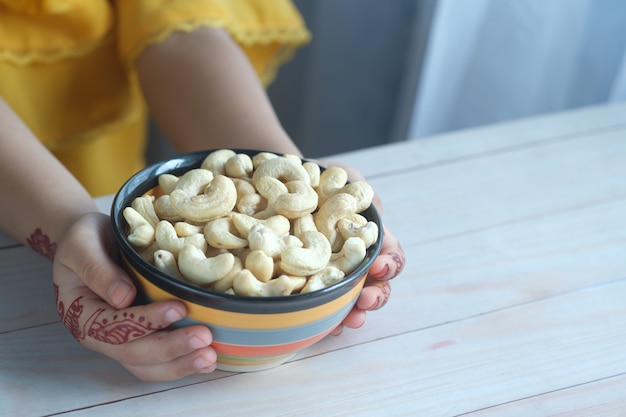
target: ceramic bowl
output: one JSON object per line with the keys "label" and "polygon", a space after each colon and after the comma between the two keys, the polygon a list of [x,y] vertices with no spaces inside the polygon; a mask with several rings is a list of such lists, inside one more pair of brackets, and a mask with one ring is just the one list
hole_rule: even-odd
{"label": "ceramic bowl", "polygon": [[[248,297],[218,293],[172,277],[167,275],[139,256],[127,239],[127,225],[122,212],[137,197],[154,191],[160,174],[170,173],[178,176],[191,169],[198,167],[211,150],[181,155],[152,165],[138,172],[125,183],[115,196],[111,211],[111,218],[116,238],[119,244],[124,265],[135,282],[138,290],[136,304],[146,304],[154,301],[177,299],[186,304],[189,315],[175,326],[182,326],[200,323],[209,327],[213,335],[213,346],[218,356],[217,369],[241,372],[262,370],[282,364],[301,350],[313,345],[331,332],[344,319],[355,303],[364,284],[368,269],[380,250],[382,239],[382,229],[379,215],[373,205],[360,214],[378,224],[379,234],[377,242],[368,249],[366,258],[357,269],[337,284],[314,292],[276,297]],[[252,156],[260,151],[235,149],[238,153],[242,152]]]}

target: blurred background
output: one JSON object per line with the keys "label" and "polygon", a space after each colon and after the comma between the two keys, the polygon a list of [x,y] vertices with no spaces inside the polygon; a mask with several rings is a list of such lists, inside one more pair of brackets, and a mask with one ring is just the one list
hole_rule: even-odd
{"label": "blurred background", "polygon": [[[317,157],[350,151],[391,142],[414,140],[456,130],[603,103],[626,100],[626,1],[619,0],[320,0],[294,0],[313,35],[312,42],[298,51],[293,60],[282,68],[267,92],[285,128],[307,157]],[[171,152],[153,126],[153,140],[148,151],[149,160],[159,159]]]}

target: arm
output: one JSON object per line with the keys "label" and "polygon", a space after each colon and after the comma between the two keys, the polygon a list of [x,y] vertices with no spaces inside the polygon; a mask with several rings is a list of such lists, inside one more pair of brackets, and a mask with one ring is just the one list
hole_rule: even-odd
{"label": "arm", "polygon": [[53,258],[55,245],[61,238],[67,228],[85,213],[98,211],[91,197],[75,178],[52,156],[7,104],[4,100],[0,98],[0,187],[4,194],[0,208],[0,228],[24,244],[31,245],[33,234],[48,240],[48,244],[32,248],[50,258]]}
{"label": "arm", "polygon": [[218,29],[203,28],[189,33],[174,32],[164,42],[148,47],[137,57],[136,64],[140,83],[150,111],[159,127],[177,149],[182,152],[211,148],[249,148],[302,155],[282,128],[261,84],[243,52],[225,31]]}
{"label": "arm", "polygon": [[[37,139],[6,103],[0,98],[0,188],[5,192],[0,204],[0,228],[35,250],[53,260],[53,280],[60,318],[74,337],[85,346],[115,359],[139,378],[149,380],[176,379],[190,374],[213,371],[217,355],[210,346],[212,336],[205,326],[196,326],[176,331],[156,331],[182,318],[186,313],[184,305],[178,302],[155,303],[149,306],[130,307],[135,295],[135,288],[126,273],[116,264],[117,250],[108,216],[99,213],[91,197],[80,184]],[[108,323],[112,334],[122,335],[114,338],[92,330],[100,328],[104,323]],[[119,318],[126,315],[132,319],[124,321]],[[147,327],[142,320],[132,318],[146,318]],[[35,239],[44,244],[34,244]]]}

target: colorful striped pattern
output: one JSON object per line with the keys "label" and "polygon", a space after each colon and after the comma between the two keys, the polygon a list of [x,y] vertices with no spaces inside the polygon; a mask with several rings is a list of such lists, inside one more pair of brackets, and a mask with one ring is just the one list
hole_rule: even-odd
{"label": "colorful striped pattern", "polygon": [[[353,306],[363,286],[365,279],[365,273],[357,285],[331,302],[303,310],[283,313],[249,314],[222,310],[193,303],[182,299],[188,309],[188,316],[177,325],[183,326],[200,323],[209,326],[212,330],[214,341],[212,345],[218,354],[218,369],[242,372],[261,370],[280,365],[289,359],[297,352],[319,341],[331,332],[345,317]],[[147,298],[154,301],[174,299],[175,297],[150,282],[129,265]]]}

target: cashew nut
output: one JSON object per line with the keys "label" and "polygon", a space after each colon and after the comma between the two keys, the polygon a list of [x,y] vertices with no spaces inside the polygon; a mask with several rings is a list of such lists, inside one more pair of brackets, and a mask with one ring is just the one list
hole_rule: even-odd
{"label": "cashew nut", "polygon": [[175,210],[182,216],[187,219],[197,222],[205,222],[228,214],[235,206],[237,195],[235,185],[231,179],[222,175],[217,175],[207,188],[204,194],[196,195],[190,195],[184,191],[175,189],[170,195],[170,201]]}
{"label": "cashew nut", "polygon": [[260,195],[252,184],[252,183],[247,180],[239,178],[235,178],[233,181],[236,187],[237,193],[237,198],[236,207],[238,212],[252,216],[258,212],[266,209],[267,205],[267,201],[264,197]]}
{"label": "cashew nut", "polygon": [[328,263],[328,266],[333,266],[347,274],[348,274],[355,270],[361,262],[365,259],[366,253],[366,246],[362,239],[355,237],[349,237],[344,243],[340,252],[332,254]]}
{"label": "cashew nut", "polygon": [[136,247],[144,247],[149,245],[154,241],[155,233],[155,228],[136,210],[131,207],[126,207],[123,211],[123,215],[130,228],[130,232],[128,236],[128,239],[131,244]]}
{"label": "cashew nut", "polygon": [[283,251],[279,265],[282,270],[291,275],[306,276],[314,274],[322,270],[329,262],[332,253],[330,243],[322,233],[315,231],[307,231],[302,236],[303,248],[291,247],[287,248]]}
{"label": "cashew nut", "polygon": [[262,250],[253,250],[246,256],[244,265],[259,281],[268,282],[273,276],[275,267],[273,258],[269,256]]}
{"label": "cashew nut", "polygon": [[281,276],[266,282],[260,282],[248,269],[244,269],[235,275],[233,282],[233,289],[235,294],[243,296],[267,297],[284,296],[291,294],[293,290],[294,284],[288,276]]}
{"label": "cashew nut", "polygon": [[202,233],[204,229],[203,226],[188,223],[188,222],[181,221],[174,224],[174,228],[178,236],[183,237],[189,236],[193,234]]}
{"label": "cashew nut", "polygon": [[202,163],[200,167],[207,170],[212,171],[215,176],[221,175],[225,175],[225,165],[227,160],[237,154],[233,151],[228,149],[221,149],[212,152],[206,156]]}
{"label": "cashew nut", "polygon": [[247,236],[249,247],[251,251],[260,250],[270,257],[275,258],[280,255],[284,247],[282,240],[273,230],[260,223],[252,226]]}
{"label": "cashew nut", "polygon": [[258,213],[263,213],[267,208],[267,200],[259,194],[253,193],[255,194],[245,194],[240,197],[237,202],[236,205],[238,212],[252,216],[256,215]]}
{"label": "cashew nut", "polygon": [[321,172],[319,186],[316,188],[319,195],[320,204],[322,204],[347,183],[348,178],[348,174],[343,168],[336,166],[331,166]]}
{"label": "cashew nut", "polygon": [[357,203],[356,212],[358,213],[363,211],[367,209],[371,204],[373,200],[374,195],[374,191],[372,187],[367,183],[363,181],[358,181],[356,182],[349,183],[342,187],[338,192],[346,193],[351,195],[356,198]]}
{"label": "cashew nut", "polygon": [[211,289],[217,292],[225,293],[230,290],[232,291],[233,281],[236,274],[243,269],[242,260],[236,257],[235,256],[233,266],[229,272],[225,276],[214,282],[210,286]]}
{"label": "cashew nut", "polygon": [[255,188],[251,183],[251,179],[245,178],[231,178],[236,188],[238,196],[246,194],[256,194],[257,192]]}
{"label": "cashew nut", "polygon": [[309,174],[303,166],[301,161],[299,158],[279,157],[277,158],[269,159],[256,168],[252,177],[253,184],[256,186],[259,179],[263,177],[270,177],[275,178],[283,182],[295,181],[296,180],[310,182]]}
{"label": "cashew nut", "polygon": [[169,221],[163,220],[159,222],[156,228],[155,239],[161,249],[164,249],[174,254],[174,256],[178,256],[179,253],[184,245],[190,244],[205,252],[207,247],[207,243],[203,235],[199,233],[190,235],[186,237],[180,237],[178,236],[174,227]]}
{"label": "cashew nut", "polygon": [[288,192],[277,196],[273,203],[274,210],[278,213],[289,219],[293,219],[301,217],[306,214],[309,214],[316,210],[318,205],[318,196],[314,189],[310,186],[308,182],[295,180],[297,181],[291,181],[285,184]]}
{"label": "cashew nut", "polygon": [[182,247],[178,256],[178,266],[181,273],[187,280],[196,284],[203,285],[210,284],[224,277],[230,272],[233,267],[235,256],[231,253],[225,253],[209,258],[205,256],[204,252],[193,245],[187,244]]}
{"label": "cashew nut", "polygon": [[160,187],[164,194],[170,194],[173,190],[175,186],[179,179],[178,177],[172,174],[161,174],[158,178],[158,183]]}
{"label": "cashew nut", "polygon": [[157,198],[154,205],[155,207],[155,211],[161,220],[167,220],[171,222],[175,222],[184,220],[182,216],[178,212],[171,204],[170,195],[166,194],[161,196]]}
{"label": "cashew nut", "polygon": [[163,249],[160,249],[154,252],[154,264],[158,269],[167,274],[175,278],[183,280],[184,279],[179,270],[176,259],[173,253]]}
{"label": "cashew nut", "polygon": [[298,237],[301,238],[304,232],[312,230],[318,231],[314,221],[313,215],[309,213],[303,216],[293,220],[293,234]]}
{"label": "cashew nut", "polygon": [[357,201],[352,195],[343,193],[333,195],[325,202],[321,205],[317,213],[314,214],[315,223],[319,231],[325,235],[334,251],[336,246],[338,232],[336,228],[337,223],[340,219],[348,217],[356,212]]}
{"label": "cashew nut", "polygon": [[225,162],[224,169],[226,175],[233,178],[248,178],[253,170],[253,163],[251,158],[246,154],[241,153],[235,155],[231,157]]}
{"label": "cashew nut", "polygon": [[293,286],[292,291],[292,293],[300,292],[304,287],[309,279],[307,277],[299,276],[295,276],[283,274],[282,274],[278,276],[280,277],[287,277],[291,282]]}
{"label": "cashew nut", "polygon": [[233,212],[230,216],[236,229],[243,238],[247,238],[248,235],[252,227],[257,224],[260,224],[270,229],[278,236],[282,236],[289,233],[291,226],[290,221],[285,217],[281,215],[277,215],[264,219],[259,219],[245,214]]}
{"label": "cashew nut", "polygon": [[364,243],[367,249],[376,242],[378,238],[378,227],[376,223],[372,221],[369,221],[364,217],[358,214],[354,214],[353,216],[346,218],[340,219],[337,224],[337,228],[344,241],[352,237],[357,237],[363,240]]}
{"label": "cashew nut", "polygon": [[155,211],[154,206],[155,197],[151,195],[143,195],[135,198],[131,204],[132,209],[133,208],[147,220],[154,229],[160,220]]}
{"label": "cashew nut", "polygon": [[300,157],[294,154],[290,154],[286,153],[287,154],[283,154],[282,157],[294,161],[294,163],[301,165],[303,164],[303,162]]}
{"label": "cashew nut", "polygon": [[229,217],[220,217],[222,218],[215,219],[207,223],[204,228],[204,236],[209,245],[216,248],[235,249],[247,247],[248,243],[247,240],[235,235],[234,232],[236,231],[231,218]]}
{"label": "cashew nut", "polygon": [[181,190],[190,195],[196,195],[204,192],[204,191],[214,178],[214,174],[209,170],[197,168],[199,169],[192,169],[186,172],[182,175],[174,186],[174,190]]}
{"label": "cashew nut", "polygon": [[320,206],[333,195],[340,193],[344,193],[352,195],[357,201],[357,205],[356,212],[360,212],[368,208],[372,202],[374,195],[374,191],[372,187],[364,181],[359,181],[348,183],[348,173],[342,168],[337,166],[333,166],[328,168],[320,174],[320,182],[317,191],[319,195]]}
{"label": "cashew nut", "polygon": [[345,276],[344,272],[340,270],[333,266],[327,266],[321,271],[313,275],[308,279],[306,284],[300,291],[300,293],[306,293],[319,290],[328,287],[337,283],[341,281]]}
{"label": "cashew nut", "polygon": [[315,163],[311,162],[304,162],[302,165],[309,175],[310,185],[315,188],[319,186],[320,180],[321,170],[319,165]]}
{"label": "cashew nut", "polygon": [[254,217],[264,219],[276,215],[277,213],[274,207],[275,201],[280,195],[288,193],[289,191],[286,185],[276,178],[270,177],[260,177],[256,183],[256,188],[259,194],[267,201],[265,209],[254,214]]}
{"label": "cashew nut", "polygon": [[277,154],[269,152],[260,152],[256,154],[252,157],[252,158],[254,169],[258,168],[258,167],[266,161],[270,159],[273,159],[279,157]]}

